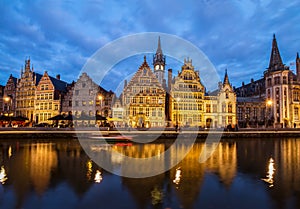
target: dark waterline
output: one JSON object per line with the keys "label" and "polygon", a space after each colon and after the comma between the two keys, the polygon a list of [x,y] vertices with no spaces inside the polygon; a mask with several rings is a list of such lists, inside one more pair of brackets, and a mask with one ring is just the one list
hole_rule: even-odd
{"label": "dark waterline", "polygon": [[[117,209],[122,208],[126,209],[157,208],[196,208],[260,208],[264,209],[273,208],[300,208],[300,139],[289,138],[287,139],[249,139],[227,140],[220,143],[211,157],[204,163],[199,164],[199,156],[204,147],[210,149],[203,143],[196,143],[181,163],[165,173],[144,179],[134,179],[117,176],[106,171],[95,164],[83,151],[78,141],[73,139],[55,140],[0,140],[0,208],[6,209],[17,208],[31,209],[46,208],[61,209],[102,208]],[[156,155],[170,146],[166,144],[147,144],[143,145],[119,146],[115,145],[109,148],[133,157],[147,157]],[[172,148],[172,155],[183,155],[186,149],[185,144]],[[123,160],[112,158],[111,162],[118,170]],[[100,148],[106,151],[107,147]]]}

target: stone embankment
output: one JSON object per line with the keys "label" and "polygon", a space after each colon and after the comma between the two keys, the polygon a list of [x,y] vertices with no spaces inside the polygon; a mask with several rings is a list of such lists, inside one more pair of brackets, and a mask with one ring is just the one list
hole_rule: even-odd
{"label": "stone embankment", "polygon": [[130,129],[132,130],[124,129],[115,129],[101,128],[100,130],[95,128],[75,128],[77,129],[69,128],[60,129],[58,128],[42,128],[0,128],[0,139],[7,139],[11,138],[16,139],[33,139],[31,138],[40,139],[57,139],[85,137],[88,138],[93,136],[106,137],[113,138],[113,136],[122,135],[135,137],[140,138],[172,139],[183,138],[192,138],[205,139],[208,137],[222,137],[223,139],[228,138],[279,138],[296,137],[300,137],[300,129],[290,129],[286,128],[282,129],[240,129],[237,131],[226,131],[219,129],[204,129],[200,130],[190,129],[181,129],[180,131],[170,128],[162,130],[163,129],[148,129],[150,130],[142,129]]}

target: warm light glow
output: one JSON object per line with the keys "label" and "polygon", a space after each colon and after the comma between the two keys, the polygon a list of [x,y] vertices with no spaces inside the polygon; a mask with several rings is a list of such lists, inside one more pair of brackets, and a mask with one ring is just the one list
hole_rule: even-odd
{"label": "warm light glow", "polygon": [[273,102],[271,101],[273,100],[268,100],[267,103],[268,106],[271,106]]}
{"label": "warm light glow", "polygon": [[98,98],[99,100],[103,100],[103,96],[101,95],[99,95]]}
{"label": "warm light glow", "polygon": [[269,183],[269,187],[273,187],[274,185],[274,176],[275,172],[274,161],[272,158],[270,158],[268,166],[267,178],[265,179],[261,179],[264,181],[268,183]]}
{"label": "warm light glow", "polygon": [[6,174],[4,167],[5,166],[2,166],[0,172],[0,183],[4,184],[7,179]]}
{"label": "warm light glow", "polygon": [[91,180],[92,176],[92,162],[90,159],[89,161],[87,161],[86,165],[87,169],[87,173],[86,176],[87,174],[87,179],[90,180]]}
{"label": "warm light glow", "polygon": [[152,190],[154,191],[151,191],[152,200],[152,204],[155,205],[161,203],[163,198],[163,194],[162,191],[161,191],[156,187]]}
{"label": "warm light glow", "polygon": [[5,102],[9,102],[10,101],[10,97],[5,97],[3,98]]}
{"label": "warm light glow", "polygon": [[11,146],[9,146],[8,153],[8,154],[9,159],[12,155],[12,150]]}
{"label": "warm light glow", "polygon": [[181,178],[181,168],[177,168],[176,171],[175,176],[175,180],[174,178],[173,183],[175,183],[177,186],[180,182]]}
{"label": "warm light glow", "polygon": [[97,169],[94,180],[96,184],[97,183],[100,183],[102,180],[102,176],[100,171],[98,170]]}

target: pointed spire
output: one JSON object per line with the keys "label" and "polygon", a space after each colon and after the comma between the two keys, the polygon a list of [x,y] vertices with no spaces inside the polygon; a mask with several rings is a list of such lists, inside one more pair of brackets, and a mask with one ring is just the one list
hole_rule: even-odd
{"label": "pointed spire", "polygon": [[156,53],[158,54],[162,54],[163,53],[161,47],[160,35],[158,38],[158,45]]}
{"label": "pointed spire", "polygon": [[223,84],[229,84],[229,80],[227,72],[227,69],[225,69],[225,73],[224,80]]}
{"label": "pointed spire", "polygon": [[278,69],[281,70],[279,69],[284,69],[284,65],[283,65],[282,61],[278,47],[276,39],[275,34],[273,34],[272,49],[270,59],[269,66],[269,70],[273,71]]}
{"label": "pointed spire", "polygon": [[146,63],[146,55],[144,55],[144,63]]}
{"label": "pointed spire", "polygon": [[299,53],[297,52],[296,58],[298,61],[299,57]]}

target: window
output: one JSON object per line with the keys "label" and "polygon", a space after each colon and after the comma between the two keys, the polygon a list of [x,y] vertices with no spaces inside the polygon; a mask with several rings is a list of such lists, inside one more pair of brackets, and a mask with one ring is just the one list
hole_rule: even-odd
{"label": "window", "polygon": [[242,121],[243,119],[243,108],[239,107],[238,108],[238,112],[237,117],[238,115],[238,120]]}
{"label": "window", "polygon": [[79,106],[79,102],[77,101],[75,101],[75,106]]}
{"label": "window", "polygon": [[222,103],[222,111],[223,113],[226,112],[226,104],[224,103]]}
{"label": "window", "polygon": [[287,84],[287,77],[285,76],[283,76],[283,84]]}
{"label": "window", "polygon": [[147,106],[146,111],[146,116],[149,117],[149,108]]}
{"label": "window", "polygon": [[217,105],[215,104],[213,104],[213,112],[216,113],[217,113]]}
{"label": "window", "polygon": [[211,105],[210,104],[206,104],[206,111],[207,113],[211,113]]}
{"label": "window", "polygon": [[72,106],[72,100],[69,100],[69,106]]}
{"label": "window", "polygon": [[58,110],[58,105],[56,104],[54,109],[57,110]]}
{"label": "window", "polygon": [[75,94],[76,96],[79,95],[79,90],[75,90]]}
{"label": "window", "polygon": [[162,117],[162,108],[159,108],[158,111],[158,117]]}
{"label": "window", "polygon": [[156,109],[152,109],[152,117],[156,117]]}
{"label": "window", "polygon": [[278,76],[276,76],[274,81],[275,85],[280,84],[280,77]]}
{"label": "window", "polygon": [[232,124],[232,116],[228,116],[228,124]]}
{"label": "window", "polygon": [[272,86],[272,80],[273,79],[269,78],[267,80],[267,86]]}
{"label": "window", "polygon": [[232,104],[228,104],[228,113],[232,113]]}
{"label": "window", "polygon": [[229,99],[229,95],[226,91],[226,99]]}
{"label": "window", "polygon": [[82,101],[82,106],[86,106],[86,101]]}
{"label": "window", "polygon": [[294,110],[294,116],[295,120],[298,120],[299,118],[299,111],[298,107],[295,107]]}

